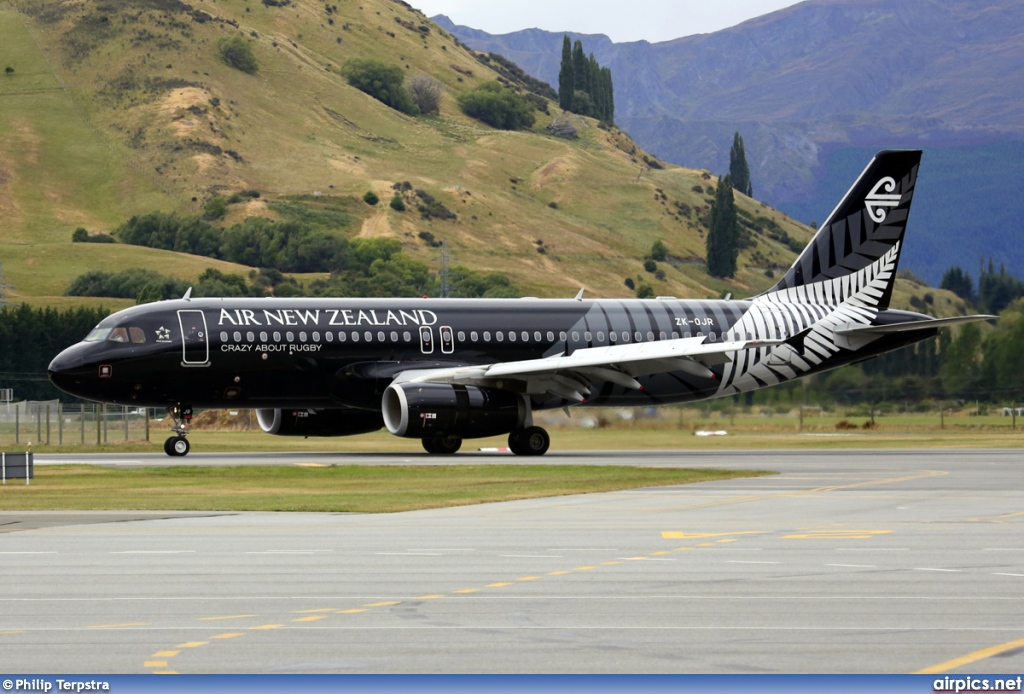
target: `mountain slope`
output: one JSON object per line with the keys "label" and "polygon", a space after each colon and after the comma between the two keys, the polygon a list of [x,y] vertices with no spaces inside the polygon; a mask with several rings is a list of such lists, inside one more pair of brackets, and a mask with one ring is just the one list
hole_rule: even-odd
{"label": "mountain slope", "polygon": [[[372,0],[334,5],[311,0],[266,5],[248,0],[25,0],[0,6],[0,27],[17,42],[0,41],[0,63],[11,62],[15,71],[0,82],[0,214],[5,221],[0,253],[13,298],[55,304],[72,278],[85,270],[144,267],[192,280],[208,267],[244,274],[250,269],[184,254],[113,244],[70,244],[71,230],[110,231],[132,215],[157,210],[187,214],[200,212],[209,197],[245,190],[259,190],[260,198],[229,206],[228,225],[252,214],[274,218],[302,215],[330,219],[331,232],[351,238],[381,236],[400,240],[406,252],[437,268],[440,252],[427,240],[445,238],[456,263],[478,270],[508,272],[527,295],[570,296],[583,286],[593,295],[630,295],[624,281],[650,285],[656,294],[698,297],[753,294],[770,286],[812,231],[757,201],[737,196],[749,241],[740,258],[741,272],[730,282],[708,277],[703,266],[705,220],[716,180],[705,171],[675,167],[649,169],[640,162],[644,154],[626,134],[574,116],[577,139],[560,139],[545,131],[556,109],[540,113],[532,131],[498,131],[462,115],[454,101],[459,94],[499,74],[402,1]],[[425,73],[441,81],[444,90],[439,117],[410,117],[393,110],[347,84],[340,67],[355,56],[400,64],[408,74]],[[372,189],[386,204],[397,181],[432,195],[455,215],[455,219],[424,219],[419,213],[363,204],[363,193]],[[218,40],[235,34],[249,41],[259,66],[256,74],[244,74],[219,60]],[[643,268],[643,259],[660,238],[671,254],[658,268],[663,277]],[[914,286],[906,285],[897,299],[906,306]],[[952,300],[935,310],[956,311]]]}
{"label": "mountain slope", "polygon": [[[733,131],[744,134],[755,194],[806,221],[824,218],[833,203],[821,181],[832,174],[844,180],[860,171],[835,170],[867,149],[885,147],[925,147],[922,183],[927,185],[931,151],[941,150],[938,161],[963,169],[963,177],[921,193],[945,208],[928,230],[937,241],[934,247],[908,245],[906,263],[933,281],[962,253],[965,236],[975,243],[970,254],[995,253],[1019,273],[1024,272],[1024,248],[1005,241],[997,220],[1019,218],[1024,202],[970,182],[979,180],[1019,180],[1024,169],[1018,156],[992,157],[990,149],[1024,140],[1024,5],[1008,0],[978,2],[925,0],[811,0],[722,31],[655,44],[644,42],[614,44],[605,37],[583,36],[584,46],[615,74],[616,119],[640,144],[668,160],[718,171],[726,170]],[[561,34],[531,30],[496,37],[453,25],[445,18],[435,18],[473,48],[503,53],[540,78],[556,84]],[[986,210],[996,218],[959,214],[956,224],[945,221],[948,211],[967,208]]]}

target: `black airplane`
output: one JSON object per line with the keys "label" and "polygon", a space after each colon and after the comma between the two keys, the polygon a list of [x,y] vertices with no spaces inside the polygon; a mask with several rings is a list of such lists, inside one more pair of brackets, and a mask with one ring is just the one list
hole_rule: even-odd
{"label": "black airplane", "polygon": [[877,154],[782,279],[767,292],[745,300],[618,299],[614,300],[549,299],[190,299],[155,302],[122,310],[102,320],[83,341],[61,352],[49,365],[49,377],[61,390],[86,399],[132,406],[167,407],[175,423],[164,447],[168,455],[185,456],[190,450],[187,434],[193,408],[256,408],[259,425],[266,433],[288,436],[343,436],[386,429],[398,437],[420,438],[429,454],[455,454],[464,439],[507,434],[509,447],[516,455],[543,455],[551,443],[547,431],[532,424],[533,411],[574,406],[644,406],[688,402],[745,392],[853,363],[935,336],[940,327],[994,317],[981,315],[941,319],[888,308],[922,152],[884,151]]}

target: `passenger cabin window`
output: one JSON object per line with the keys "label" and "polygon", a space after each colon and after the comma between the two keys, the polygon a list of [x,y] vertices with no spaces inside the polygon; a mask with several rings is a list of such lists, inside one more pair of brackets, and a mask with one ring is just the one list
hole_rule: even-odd
{"label": "passenger cabin window", "polygon": [[229,338],[228,334],[229,333],[221,331],[220,336],[221,342],[227,342]]}
{"label": "passenger cabin window", "polygon": [[273,338],[275,342],[280,342],[281,340],[281,333],[277,331],[276,330],[273,334]]}
{"label": "passenger cabin window", "polygon": [[390,336],[391,342],[396,343],[398,342],[399,338],[398,333],[395,331],[391,331]]}
{"label": "passenger cabin window", "polygon": [[268,341],[268,333],[266,332],[261,331],[260,334],[260,341],[264,343]]}
{"label": "passenger cabin window", "polygon": [[484,343],[485,342],[489,342],[491,338],[491,335],[489,331],[484,331],[483,336]]}
{"label": "passenger cabin window", "polygon": [[572,339],[574,342],[578,342],[580,338],[579,332],[574,331],[572,334]]}
{"label": "passenger cabin window", "polygon": [[255,341],[255,336],[253,332],[247,332],[246,334],[246,338],[249,343],[250,341],[250,343]]}
{"label": "passenger cabin window", "polygon": [[[598,331],[597,334],[597,341],[599,342],[603,342],[605,338],[604,334],[602,331]],[[614,334],[612,334],[613,339],[614,338]]]}
{"label": "passenger cabin window", "polygon": [[470,339],[473,343],[478,341],[478,333],[475,331],[471,331],[470,334]]}
{"label": "passenger cabin window", "polygon": [[339,343],[340,342],[346,342],[347,338],[347,334],[345,332],[339,331],[338,336]]}
{"label": "passenger cabin window", "polygon": [[589,330],[584,333],[585,341],[588,342],[588,343],[592,341],[592,334]]}

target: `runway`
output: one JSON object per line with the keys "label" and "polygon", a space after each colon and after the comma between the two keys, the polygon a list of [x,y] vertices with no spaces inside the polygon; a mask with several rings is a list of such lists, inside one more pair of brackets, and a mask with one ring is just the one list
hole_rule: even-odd
{"label": "runway", "polygon": [[[0,513],[0,621],[0,659],[10,672],[124,673],[477,672],[603,673],[962,672],[1016,675],[1024,671],[1024,506],[1021,452],[1005,450],[927,451],[612,452],[551,454],[537,462],[755,468],[779,471],[778,476],[383,515],[272,513]],[[240,456],[198,453],[187,458],[190,464],[399,464],[437,462],[420,455],[268,454]],[[126,466],[167,463],[163,455],[127,454],[120,456],[37,456],[37,464],[88,462]],[[457,462],[512,462],[510,456],[458,454]]]}

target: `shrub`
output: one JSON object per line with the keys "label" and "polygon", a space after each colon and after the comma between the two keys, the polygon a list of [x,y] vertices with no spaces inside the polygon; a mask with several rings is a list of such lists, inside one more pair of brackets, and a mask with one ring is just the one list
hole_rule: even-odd
{"label": "shrub", "polygon": [[394,109],[410,115],[419,114],[419,109],[402,85],[404,77],[404,73],[401,67],[369,59],[351,58],[342,68],[342,72],[349,84]]}
{"label": "shrub", "polygon": [[5,67],[5,73],[6,75],[10,75],[14,73],[14,68],[10,66],[6,66],[8,67]]}
{"label": "shrub", "polygon": [[227,212],[227,202],[224,197],[216,196],[207,201],[204,206],[204,218],[208,220],[214,220],[222,218]]}
{"label": "shrub", "polygon": [[654,298],[654,292],[651,286],[647,284],[641,284],[636,291],[636,297],[640,299],[650,298]]}
{"label": "shrub", "polygon": [[254,74],[258,72],[258,65],[249,42],[240,36],[236,35],[222,37],[218,42],[218,46],[222,60],[228,65],[249,74]]}
{"label": "shrub", "polygon": [[404,201],[400,195],[397,193],[393,195],[393,196],[390,202],[390,207],[394,210],[400,212],[404,212],[406,208]]}
{"label": "shrub", "polygon": [[632,278],[628,277],[624,279],[624,283],[627,288],[631,290],[635,290],[635,284]]}
{"label": "shrub", "polygon": [[87,230],[82,227],[79,227],[73,232],[72,237],[72,243],[88,242],[88,234]]}
{"label": "shrub", "polygon": [[379,200],[378,196],[372,191],[368,191],[362,196],[363,201],[369,205],[373,206],[378,204]]}
{"label": "shrub", "polygon": [[664,261],[668,252],[667,248],[662,240],[656,240],[652,246],[651,253],[651,258],[656,261]]}
{"label": "shrub", "polygon": [[406,83],[406,88],[412,100],[423,114],[438,114],[442,92],[442,83],[427,75],[419,74],[409,78]]}
{"label": "shrub", "polygon": [[657,270],[657,266],[655,261],[649,258],[644,261],[643,268],[648,272],[653,273]]}
{"label": "shrub", "polygon": [[513,130],[532,127],[536,121],[532,107],[513,90],[506,87],[497,82],[493,81],[482,84],[476,89],[464,93],[457,98],[462,111],[467,115],[499,129]]}

